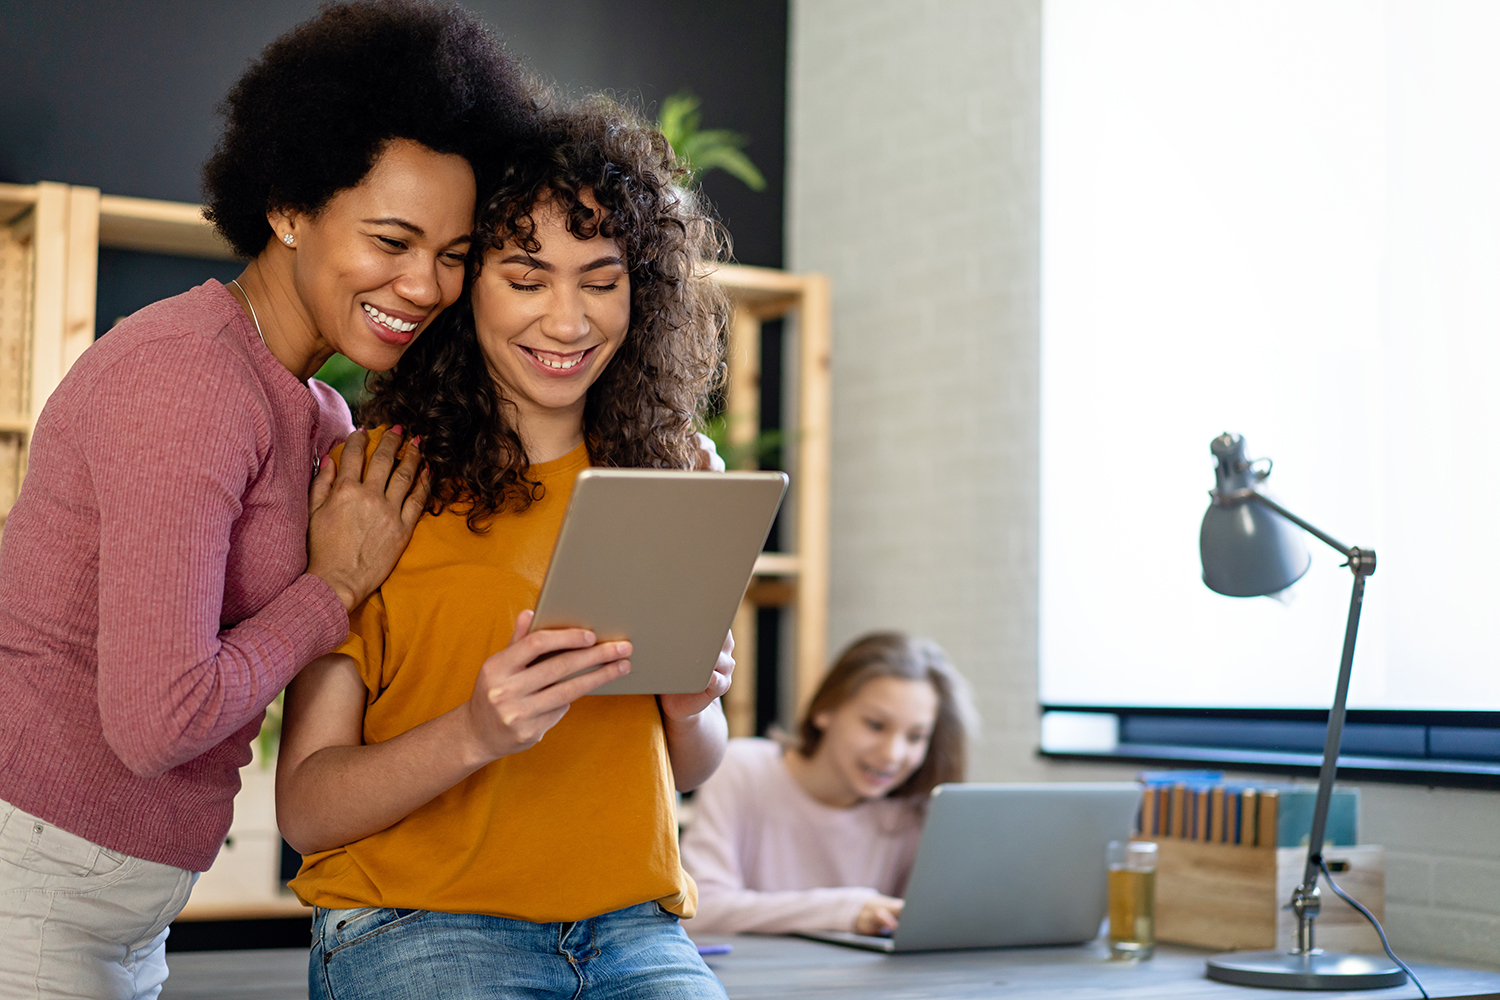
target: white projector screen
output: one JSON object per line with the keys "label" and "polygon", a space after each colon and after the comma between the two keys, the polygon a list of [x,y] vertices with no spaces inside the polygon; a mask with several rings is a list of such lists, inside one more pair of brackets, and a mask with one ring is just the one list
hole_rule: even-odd
{"label": "white projector screen", "polygon": [[1352,579],[1337,552],[1308,537],[1314,567],[1284,603],[1221,597],[1203,586],[1196,539],[1213,478],[1209,439],[1225,430],[1245,435],[1250,456],[1275,460],[1266,490],[1288,508],[1344,543],[1377,550],[1379,564],[1368,585],[1350,696],[1351,708],[1500,710],[1500,293],[1500,2],[1464,0],[1045,0],[1043,40],[1041,698],[1044,705],[1324,708],[1331,702]]}

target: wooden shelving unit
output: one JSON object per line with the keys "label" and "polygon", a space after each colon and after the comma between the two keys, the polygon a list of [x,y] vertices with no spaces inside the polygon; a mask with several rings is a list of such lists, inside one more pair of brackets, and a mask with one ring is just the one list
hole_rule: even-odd
{"label": "wooden shelving unit", "polygon": [[795,703],[800,706],[810,697],[826,667],[827,601],[829,578],[830,361],[831,323],[829,286],[826,276],[729,265],[716,269],[715,276],[736,303],[729,348],[729,382],[726,403],[730,441],[737,445],[751,444],[759,430],[761,324],[773,319],[790,319],[796,346],[794,408],[786,433],[793,482],[786,508],[796,546],[789,552],[763,554],[757,562],[756,575],[735,623],[737,678],[724,703],[732,736],[755,734],[756,607],[769,604],[786,605],[794,615],[792,681]]}
{"label": "wooden shelving unit", "polygon": [[[46,182],[30,185],[0,184],[0,531],[24,477],[30,436],[45,400],[94,337],[98,249],[105,247],[214,259],[233,259],[233,254],[204,219],[198,205],[107,195],[94,188]],[[724,700],[733,735],[752,735],[755,723],[756,607],[781,605],[792,613],[794,655],[788,679],[798,705],[805,704],[825,669],[829,567],[830,294],[826,276],[722,264],[711,273],[735,301],[727,398],[731,441],[748,444],[759,431],[761,326],[770,320],[786,319],[795,376],[784,453],[789,456],[792,484],[782,517],[796,543],[790,551],[763,554],[735,625],[738,664],[734,686]],[[202,883],[186,915],[206,919],[295,912],[274,890],[274,875],[253,899],[232,891],[205,893],[221,865],[242,851],[230,846]],[[256,793],[254,808],[237,800],[235,837],[250,845],[274,831],[274,816]],[[268,818],[241,824],[241,808]]]}
{"label": "wooden shelving unit", "polygon": [[0,185],[0,338],[0,528],[25,474],[30,435],[45,401],[72,363],[93,340],[99,191],[44,182],[36,185]]}

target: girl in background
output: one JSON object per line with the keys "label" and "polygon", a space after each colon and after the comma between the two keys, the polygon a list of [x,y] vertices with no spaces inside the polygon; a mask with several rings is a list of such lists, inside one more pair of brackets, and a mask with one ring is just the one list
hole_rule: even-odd
{"label": "girl in background", "polygon": [[686,469],[700,460],[697,419],[721,377],[728,302],[700,270],[722,252],[718,229],[677,186],[683,177],[661,135],[600,98],[545,122],[539,147],[518,157],[480,217],[476,265],[466,301],[375,384],[368,414],[421,435],[438,511],[423,517],[392,576],[353,616],[349,642],[307,668],[288,692],[277,779],[278,818],[285,837],[306,859],[291,888],[315,908],[309,987],[312,998],[549,997],[723,998],[723,990],[677,922],[694,911],[696,891],[678,861],[674,789],[692,789],[711,773],[723,753],[727,728],[717,699],[730,685],[729,643],[706,690],[690,695],[579,697],[628,671],[629,643],[599,643],[584,629],[529,631],[532,612],[577,474],[590,465]]}
{"label": "girl in background", "polygon": [[846,648],[818,689],[787,748],[767,739],[732,739],[722,766],[695,794],[694,818],[682,842],[683,863],[699,886],[699,909],[690,926],[694,933],[787,932],[807,930],[851,930],[866,934],[890,934],[899,922],[903,890],[915,858],[927,796],[937,784],[964,780],[967,736],[975,718],[966,683],[937,643],[892,632],[868,634]]}

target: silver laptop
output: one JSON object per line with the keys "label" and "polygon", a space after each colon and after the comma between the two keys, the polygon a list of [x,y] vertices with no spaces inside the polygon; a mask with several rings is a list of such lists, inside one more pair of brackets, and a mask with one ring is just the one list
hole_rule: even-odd
{"label": "silver laptop", "polygon": [[898,926],[893,937],[871,937],[848,932],[808,932],[799,936],[880,951],[903,952],[1010,946],[1076,944],[1096,938],[1106,909],[1106,848],[1109,841],[1129,838],[1140,802],[1140,787],[1131,783],[986,784],[943,784],[934,791]]}

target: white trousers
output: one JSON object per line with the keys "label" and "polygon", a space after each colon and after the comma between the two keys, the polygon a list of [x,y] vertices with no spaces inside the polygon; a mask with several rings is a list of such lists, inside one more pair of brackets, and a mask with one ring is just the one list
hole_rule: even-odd
{"label": "white trousers", "polygon": [[186,903],[198,873],[128,856],[99,846],[0,800],[0,998],[67,998],[151,1000],[157,997],[168,974],[164,952],[169,925]]}

